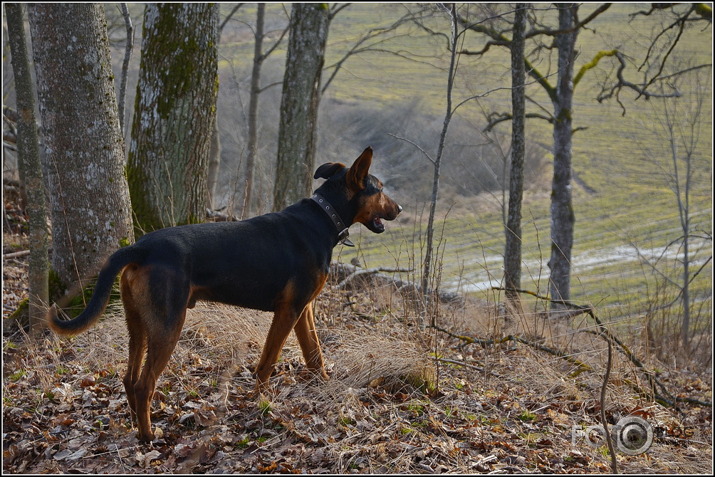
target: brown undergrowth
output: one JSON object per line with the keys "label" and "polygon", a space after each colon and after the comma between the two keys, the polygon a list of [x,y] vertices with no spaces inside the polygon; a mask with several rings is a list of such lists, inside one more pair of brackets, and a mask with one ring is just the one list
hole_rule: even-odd
{"label": "brown undergrowth", "polygon": [[[413,304],[391,285],[376,285],[367,277],[338,290],[334,278],[316,302],[316,316],[330,377],[328,381],[313,379],[304,367],[297,342],[291,337],[278,364],[269,395],[254,397],[252,367],[259,357],[271,315],[216,304],[200,304],[189,312],[181,341],[159,382],[152,413],[159,437],[150,445],[140,445],[134,434],[121,381],[126,361],[127,335],[120,306],[111,307],[97,327],[78,337],[63,340],[48,334],[33,343],[20,333],[3,337],[3,471],[11,473],[425,473],[538,472],[561,473],[608,473],[611,469],[605,445],[588,444],[580,431],[600,424],[600,389],[605,363],[605,341],[589,332],[595,325],[582,317],[567,323],[550,321],[536,309],[518,312],[493,303],[469,302],[436,306],[436,323],[453,334],[418,326]],[[654,428],[654,441],[648,452],[638,455],[617,454],[619,470],[628,473],[708,473],[712,463],[711,408],[685,404],[677,411],[654,402],[641,375],[623,355],[616,352],[605,410],[611,426],[627,415],[639,415]],[[660,368],[659,377],[674,391],[710,400],[711,384],[697,376]],[[511,334],[541,345],[542,349],[514,340],[491,345],[463,340],[454,335],[494,340]]]}

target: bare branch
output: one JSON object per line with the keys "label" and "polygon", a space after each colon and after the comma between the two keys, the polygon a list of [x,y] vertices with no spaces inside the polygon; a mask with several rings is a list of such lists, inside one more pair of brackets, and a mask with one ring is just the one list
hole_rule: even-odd
{"label": "bare branch", "polygon": [[551,36],[551,37],[574,32],[583,28],[600,15],[610,8],[611,3],[607,3],[602,5],[588,16],[585,20],[576,23],[572,28],[558,30],[550,29],[532,30],[525,35],[527,39],[540,35]]}
{"label": "bare branch", "polygon": [[399,140],[401,140],[407,142],[412,145],[416,148],[434,165],[436,164],[436,161],[420,146],[414,142],[406,138],[390,133],[387,134]]}
{"label": "bare branch", "polygon": [[271,55],[276,48],[280,45],[288,31],[289,31],[289,27],[287,25],[286,28],[282,31],[280,36],[272,46],[264,52],[261,56],[261,61],[265,60],[265,59]]}
{"label": "bare branch", "polygon": [[[686,24],[706,20],[711,21],[711,7],[701,4],[692,4],[683,12],[677,12],[675,7],[682,4],[662,3],[664,4],[653,3],[648,11],[639,11],[630,15],[631,20],[638,16],[649,16],[659,11],[670,10],[675,16],[675,20],[663,28],[652,40],[645,56],[637,70],[642,71],[646,65],[651,64],[652,59],[656,55],[655,50],[663,38],[672,30],[676,30],[674,37],[665,41],[669,43],[662,51],[662,56],[655,65],[657,70],[650,78],[646,76],[641,84],[637,84],[624,80],[623,73],[626,67],[626,60],[622,53],[614,55],[621,65],[617,68],[617,82],[609,87],[603,87],[601,94],[596,98],[600,102],[615,97],[625,116],[626,110],[619,97],[623,88],[631,89],[637,93],[636,99],[643,97],[647,100],[654,97],[658,98],[677,97],[681,94],[674,85],[668,85],[671,91],[667,92],[652,93],[649,91],[654,85],[681,75],[686,72],[685,70],[667,75],[663,75],[666,65],[673,54],[684,33]],[[700,66],[693,68],[689,68],[690,71],[704,66]]]}
{"label": "bare branch", "polygon": [[[418,12],[409,12],[388,26],[372,28],[356,41],[348,51],[339,60],[325,68],[327,70],[332,69],[332,72],[321,88],[321,95],[325,92],[345,63],[351,57],[359,54],[368,53],[384,53],[391,54],[410,61],[418,61],[413,58],[408,56],[402,52],[376,47],[386,42],[402,36],[410,36],[408,35],[396,35],[390,38],[381,38],[381,36],[389,32],[395,31],[399,27],[410,22],[417,22],[416,18],[422,13],[422,9]],[[376,40],[372,43],[366,44],[372,40]]]}
{"label": "bare branch", "polygon": [[618,52],[618,50],[609,50],[607,51],[599,51],[589,63],[584,64],[574,78],[573,82],[575,87],[580,81],[587,71],[596,67],[601,59],[605,57],[615,56]]}
{"label": "bare branch", "polygon": [[273,87],[282,85],[283,83],[282,81],[278,81],[269,84],[260,88],[259,88],[258,92],[261,93]]}
{"label": "bare branch", "polygon": [[233,8],[227,15],[221,23],[218,29],[219,33],[219,38],[223,30],[226,25],[237,11],[245,4],[241,3],[237,3]]}
{"label": "bare branch", "polygon": [[470,56],[481,56],[487,53],[492,46],[503,46],[510,47],[511,43],[509,41],[505,41],[489,40],[481,50],[477,51],[471,51],[467,49],[460,50],[460,54],[464,54]]}
{"label": "bare branch", "polygon": [[[483,128],[483,132],[488,132],[492,131],[494,127],[503,122],[510,121],[512,120],[512,113],[491,113],[488,118],[489,120],[488,124]],[[553,124],[555,120],[552,115],[546,116],[541,114],[535,113],[528,113],[524,115],[528,119],[537,119],[544,120],[552,124]]]}
{"label": "bare branch", "polygon": [[615,96],[615,97],[622,109],[624,115],[626,114],[626,110],[620,100],[619,95],[623,88],[631,89],[637,93],[637,99],[642,96],[647,100],[651,98],[662,98],[677,97],[681,96],[680,92],[673,86],[670,87],[674,90],[670,93],[652,93],[646,89],[652,85],[655,80],[659,81],[662,79],[655,77],[641,85],[636,84],[625,79],[623,73],[626,68],[626,59],[624,54],[620,52],[616,52],[613,56],[618,59],[619,65],[617,72],[617,82],[613,85],[608,90],[604,89],[597,97],[597,101],[602,102]]}
{"label": "bare branch", "polygon": [[344,3],[342,4],[336,4],[331,7],[330,15],[329,17],[331,21],[340,11],[341,11],[345,8],[349,7],[352,3]]}

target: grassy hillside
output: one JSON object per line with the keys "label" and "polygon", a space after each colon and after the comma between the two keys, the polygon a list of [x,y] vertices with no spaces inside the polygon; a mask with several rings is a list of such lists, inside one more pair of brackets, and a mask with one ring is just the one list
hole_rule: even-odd
{"label": "grassy hillside", "polygon": [[[645,101],[626,89],[616,99],[598,103],[599,83],[615,73],[615,64],[606,57],[578,83],[574,100],[573,187],[576,222],[573,256],[572,299],[594,304],[612,317],[641,316],[647,308],[673,300],[678,290],[667,281],[680,281],[676,241],[682,234],[676,198],[671,188],[670,147],[662,127],[662,100]],[[427,200],[433,179],[430,164],[411,142],[434,155],[445,109],[447,53],[445,40],[411,24],[364,44],[372,47],[349,58],[322,98],[317,162],[351,162],[367,144],[375,148],[374,172],[385,182],[391,194],[406,208],[401,218],[379,237],[356,225],[351,230],[358,248],[338,250],[340,261],[359,258],[365,266],[412,268],[405,278],[418,279],[426,222]],[[503,190],[484,191],[489,184],[504,183],[503,156],[508,157],[508,123],[503,123],[489,136],[482,133],[486,113],[510,111],[509,58],[506,50],[493,46],[484,57],[461,56],[453,102],[479,96],[460,107],[449,132],[442,173],[438,223],[441,255],[440,286],[494,299],[490,286],[501,282],[504,241],[502,222]],[[523,288],[546,293],[548,278],[552,129],[546,121],[531,120],[526,124],[531,153],[523,213]],[[693,163],[694,173],[690,202],[692,226],[700,238],[691,246],[692,271],[706,264],[693,282],[691,296],[701,303],[707,320],[710,315],[712,266],[707,260],[712,251],[712,143],[711,76],[703,76],[700,85],[706,95],[698,121],[699,130]],[[240,136],[248,97],[237,98],[250,71],[253,43],[248,28],[235,26],[222,36],[222,120],[224,153],[225,166],[232,198],[241,197],[240,175],[245,140]],[[630,18],[643,4],[615,4],[579,36],[577,69],[590,61],[599,50],[618,48],[630,56],[630,80],[641,81],[636,70],[645,54],[651,32],[663,29],[664,16]],[[354,4],[338,13],[331,25],[326,67],[338,61],[371,29],[390,26],[416,4]],[[258,176],[263,179],[264,204],[269,204],[276,144],[279,88],[272,88],[263,97]],[[712,28],[689,27],[670,57],[679,68],[712,62]],[[280,81],[286,42],[264,63],[263,84]],[[679,125],[684,125],[697,83],[680,82]],[[551,109],[545,94],[537,84],[528,87],[530,113]],[[269,5],[267,30],[275,29],[274,39],[287,20],[280,4]],[[433,31],[449,32],[445,16],[437,16],[424,21]],[[479,50],[485,41],[470,32],[464,38],[464,49]],[[544,54],[532,62],[542,71],[553,71],[555,62]],[[238,19],[253,23],[255,14],[247,4]],[[469,9],[505,9],[506,5],[470,4]],[[542,9],[537,14],[552,24],[556,14]],[[582,18],[596,7],[585,3],[579,12]]]}
{"label": "grassy hillside", "polygon": [[[641,312],[653,298],[659,277],[642,261],[646,258],[654,263],[668,244],[681,236],[676,199],[666,178],[670,170],[668,144],[658,121],[663,112],[659,100],[637,100],[633,92],[625,91],[619,96],[624,109],[614,101],[597,103],[598,81],[614,67],[605,61],[602,67],[587,74],[578,86],[574,103],[574,127],[584,128],[574,136],[574,203],[576,222],[572,288],[574,300],[612,309],[615,316]],[[445,71],[432,65],[444,65],[448,57],[432,58],[442,45],[416,29],[385,44],[393,49],[408,52],[411,60],[375,53],[356,56],[330,89],[328,97],[354,104],[357,109],[366,103],[377,103],[386,115],[409,100],[419,98],[419,112],[439,118],[445,107]],[[442,266],[442,286],[477,292],[501,278],[501,257],[504,239],[501,225],[500,192],[467,198],[443,195],[441,200]],[[357,238],[357,250],[341,250],[342,261],[358,256],[369,266],[419,266],[420,246],[413,243],[424,231],[425,205],[418,203],[403,203],[410,217],[419,221],[390,224],[386,234],[377,237],[356,226],[352,231]],[[524,212],[524,288],[545,292],[548,277],[550,168],[548,160],[538,180],[526,194]],[[636,57],[644,52],[646,32],[657,27],[655,20],[628,20],[628,13],[639,6],[618,4],[594,23],[595,30],[580,33],[578,67],[589,61],[598,50],[619,47]],[[701,115],[691,205],[693,229],[710,234],[712,218],[712,137],[710,76],[704,77],[707,95]],[[507,53],[494,47],[483,59],[462,58],[456,98],[487,92],[509,84]],[[355,5],[337,17],[331,32],[331,53],[336,56],[371,26],[380,25],[404,10],[402,6],[377,7]],[[689,30],[673,55],[681,65],[708,63],[711,58],[711,28]],[[460,109],[460,116],[475,124],[473,144],[481,142],[479,127],[483,110],[508,111],[508,90],[498,90]],[[551,143],[551,129],[545,122],[528,122],[529,135],[548,149]],[[708,265],[693,284],[700,299],[710,300],[712,267]],[[711,240],[699,240],[696,264],[703,264],[711,254]],[[657,266],[672,276],[676,258],[669,249]],[[381,175],[390,177],[395,171],[380,169],[381,151],[377,150],[376,168]],[[533,85],[528,92],[543,100],[543,94]],[[475,44],[474,35],[464,40],[467,47]],[[680,85],[687,92],[692,92],[693,83]],[[397,173],[409,176],[413,170],[402,170]],[[399,201],[402,190],[393,190]],[[539,67],[547,69],[545,57]],[[434,122],[435,132],[441,124]],[[412,61],[419,56],[424,62]],[[449,184],[449,176],[441,182]]]}

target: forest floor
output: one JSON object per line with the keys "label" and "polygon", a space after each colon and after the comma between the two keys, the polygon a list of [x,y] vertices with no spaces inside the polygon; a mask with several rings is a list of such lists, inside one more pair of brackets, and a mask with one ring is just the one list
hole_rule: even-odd
{"label": "forest floor", "polygon": [[[382,473],[612,473],[611,460],[605,441],[588,442],[583,435],[600,424],[600,393],[606,362],[606,343],[593,333],[577,333],[574,324],[553,323],[538,313],[514,313],[494,304],[466,301],[440,305],[431,314],[445,332],[419,326],[412,301],[390,285],[361,278],[341,287],[333,276],[316,303],[316,315],[330,380],[315,380],[306,374],[295,338],[291,337],[271,381],[271,394],[254,397],[252,367],[259,357],[271,315],[222,305],[200,304],[189,312],[180,343],[158,384],[151,417],[158,437],[150,445],[137,442],[121,380],[126,361],[127,336],[120,304],[113,304],[95,329],[77,337],[63,340],[46,333],[32,340],[19,330],[3,335],[3,473]],[[709,473],[712,469],[712,408],[704,405],[681,403],[678,409],[658,404],[648,392],[644,374],[616,351],[604,409],[611,429],[625,416],[638,416],[653,430],[653,442],[646,452],[634,455],[616,451],[617,471],[625,473]],[[645,360],[645,364],[673,395],[708,401],[712,399],[711,377]],[[3,259],[3,320],[28,296],[26,256]],[[3,255],[22,247],[24,238],[5,234]],[[468,337],[497,339],[508,335],[522,338],[494,344],[469,343]]]}

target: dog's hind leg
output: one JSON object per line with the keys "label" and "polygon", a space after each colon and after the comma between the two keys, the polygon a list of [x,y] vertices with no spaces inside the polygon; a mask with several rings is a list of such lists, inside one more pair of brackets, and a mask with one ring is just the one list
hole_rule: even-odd
{"label": "dog's hind leg", "polygon": [[158,378],[166,366],[179,339],[186,312],[184,308],[176,323],[158,333],[154,329],[149,336],[145,363],[138,381],[134,388],[137,410],[136,408],[140,440],[147,442],[152,441],[154,436],[151,427],[151,406]]}
{"label": "dog's hind leg", "polygon": [[129,352],[127,369],[123,379],[123,381],[132,415],[132,419],[136,421],[137,403],[135,393],[135,387],[139,378],[147,340],[145,331],[139,313],[125,306],[125,311],[129,334]]}
{"label": "dog's hind leg", "polygon": [[[166,271],[154,270],[151,274],[150,287],[151,295],[145,293],[146,299],[142,300],[143,307],[139,312],[146,334],[146,357],[143,368],[133,387],[136,415],[138,423],[140,440],[146,442],[153,440],[154,436],[151,427],[151,406],[158,379],[168,362],[179,339],[184,324],[189,293],[189,285],[178,278],[171,280]],[[136,348],[132,350],[140,356],[142,355]],[[136,373],[136,367],[131,372]]]}
{"label": "dog's hind leg", "polygon": [[315,324],[313,308],[312,302],[306,306],[301,314],[299,319],[295,326],[294,330],[299,342],[306,364],[311,371],[318,374],[324,378],[328,378],[324,368],[324,362],[319,340],[316,329]]}
{"label": "dog's hind leg", "polygon": [[132,291],[132,284],[137,284],[137,275],[134,269],[129,269],[122,275],[121,284],[121,294],[125,312],[126,321],[129,337],[129,352],[127,368],[123,381],[131,413],[132,420],[136,423],[137,411],[137,403],[135,393],[135,387],[139,378],[147,340],[147,333],[139,311],[141,306],[136,302],[143,297],[141,295],[136,297]]}

